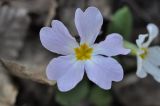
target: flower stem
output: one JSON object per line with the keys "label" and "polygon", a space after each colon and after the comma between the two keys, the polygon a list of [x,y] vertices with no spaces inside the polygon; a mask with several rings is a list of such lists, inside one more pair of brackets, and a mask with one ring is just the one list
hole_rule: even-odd
{"label": "flower stem", "polygon": [[124,47],[129,48],[127,49],[131,49],[130,55],[136,56],[137,52],[138,49],[136,45],[130,42],[125,40],[124,43]]}

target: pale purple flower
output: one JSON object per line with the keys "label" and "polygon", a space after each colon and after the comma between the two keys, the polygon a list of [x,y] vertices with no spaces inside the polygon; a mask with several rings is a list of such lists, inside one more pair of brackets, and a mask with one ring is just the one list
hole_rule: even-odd
{"label": "pale purple flower", "polygon": [[60,91],[68,91],[75,87],[82,79],[85,71],[89,79],[100,87],[104,89],[110,89],[112,81],[118,81],[122,80],[123,76],[123,70],[121,65],[114,59],[110,56],[115,56],[120,54],[124,55],[128,54],[131,50],[123,48],[123,39],[120,35],[115,33],[113,34],[108,35],[105,40],[97,44],[94,44],[95,41],[99,33],[103,22],[103,18],[100,12],[97,8],[93,7],[89,7],[83,12],[79,7],[76,11],[75,16],[75,24],[79,34],[80,38],[80,44],[77,43],[75,39],[71,35],[67,29],[64,25],[64,24],[57,20],[53,20],[51,29],[50,27],[43,27],[40,32],[40,39],[44,47],[53,52],[63,55],[57,58],[52,59],[50,63],[48,65],[46,71],[47,76],[49,80],[56,80],[57,82],[58,87]]}

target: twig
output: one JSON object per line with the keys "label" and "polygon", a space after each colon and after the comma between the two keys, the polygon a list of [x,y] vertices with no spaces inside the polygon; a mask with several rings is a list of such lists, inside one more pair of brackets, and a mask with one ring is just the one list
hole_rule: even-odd
{"label": "twig", "polygon": [[48,16],[45,23],[45,26],[49,26],[52,20],[55,15],[55,9],[57,6],[56,2],[52,1],[50,6]]}

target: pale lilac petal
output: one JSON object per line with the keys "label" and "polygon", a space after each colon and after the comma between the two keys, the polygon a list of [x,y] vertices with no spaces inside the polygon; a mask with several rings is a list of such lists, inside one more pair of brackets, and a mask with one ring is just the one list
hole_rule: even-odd
{"label": "pale lilac petal", "polygon": [[156,81],[160,83],[160,76],[153,76],[153,77]]}
{"label": "pale lilac petal", "polygon": [[143,67],[143,61],[141,57],[139,56],[137,56],[137,70],[136,75],[141,78],[145,78],[147,75],[147,74]]}
{"label": "pale lilac petal", "polygon": [[158,46],[153,46],[155,47],[150,47],[148,50],[147,60],[151,62],[153,64],[157,66],[160,66],[160,47]]}
{"label": "pale lilac petal", "polygon": [[65,73],[69,71],[69,69],[75,62],[74,56],[59,56],[61,57],[54,58],[51,60],[47,67],[46,72],[47,76],[49,80],[57,80],[62,77]]}
{"label": "pale lilac petal", "polygon": [[160,68],[157,66],[153,64],[148,61],[144,61],[144,62],[143,66],[146,72],[153,76],[153,77],[156,81],[160,82]]}
{"label": "pale lilac petal", "polygon": [[94,54],[99,54],[109,56],[115,56],[121,54],[121,55],[125,55],[129,53],[130,51],[130,49],[127,49],[123,47],[123,39],[121,35],[114,33],[109,35],[108,35],[104,41],[100,42],[100,43],[93,46],[94,50]]}
{"label": "pale lilac petal", "polygon": [[78,47],[78,43],[76,41],[70,34],[66,27],[65,28],[64,24],[59,21],[55,20],[52,23],[52,28],[48,27],[43,27],[40,31],[40,39],[43,46],[49,50],[56,53],[64,55],[72,54],[74,53],[74,49],[72,48]]}
{"label": "pale lilac petal", "polygon": [[57,58],[54,58],[49,64],[47,68],[46,72],[48,79],[52,80],[56,80],[57,82],[58,87],[60,91],[68,91],[75,87],[82,79],[84,74],[84,63],[80,61],[76,61],[74,56],[61,56]]}
{"label": "pale lilac petal", "polygon": [[109,57],[97,56],[93,56],[91,60],[86,61],[85,67],[87,75],[89,79],[90,80],[95,83],[100,87],[104,89],[110,89],[111,87],[112,80],[113,81],[118,81],[122,80],[123,76],[123,70],[121,65],[114,59]]}
{"label": "pale lilac petal", "polygon": [[79,35],[81,39],[81,43],[85,43],[92,44],[94,43],[97,37],[100,32],[101,27],[103,23],[103,18],[100,12],[97,8],[93,7],[90,7],[86,9],[84,13],[79,7],[76,11],[75,16],[75,21],[76,27],[78,31]]}

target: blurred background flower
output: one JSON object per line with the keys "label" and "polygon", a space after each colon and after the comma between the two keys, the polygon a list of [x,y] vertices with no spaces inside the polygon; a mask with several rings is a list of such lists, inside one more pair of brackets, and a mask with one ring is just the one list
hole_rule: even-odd
{"label": "blurred background flower", "polygon": [[[160,70],[159,68],[160,62],[160,58],[158,57],[160,57],[159,53],[160,48],[157,46],[149,47],[152,41],[158,36],[159,32],[159,31],[158,27],[154,24],[151,23],[147,25],[148,34],[140,34],[137,40],[136,41],[138,47],[137,54],[137,73],[136,73],[138,77],[142,78],[146,77],[148,73],[152,75],[156,81],[160,82],[160,72],[159,74]],[[148,40],[146,42],[145,40],[148,36]]]}

